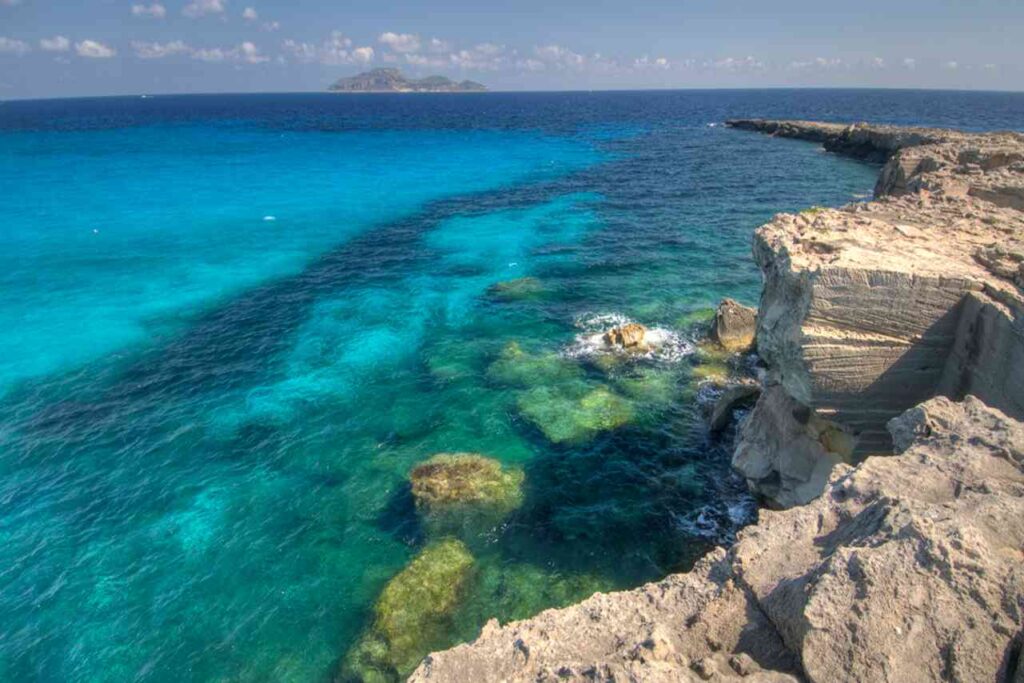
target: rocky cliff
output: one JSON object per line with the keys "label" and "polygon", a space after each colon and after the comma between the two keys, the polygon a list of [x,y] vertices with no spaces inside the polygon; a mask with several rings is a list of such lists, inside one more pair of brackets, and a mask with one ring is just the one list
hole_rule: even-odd
{"label": "rocky cliff", "polygon": [[969,393],[1015,417],[1024,417],[1024,201],[1024,136],[1014,133],[974,134],[928,129],[765,121],[735,121],[734,127],[822,142],[827,148],[861,157],[886,158],[872,202],[777,216],[755,233],[754,255],[766,278],[758,318],[757,351],[769,368],[768,388],[744,429],[733,464],[770,503],[783,507],[806,502],[822,491],[832,464],[856,462],[866,454],[891,452],[886,421],[936,393],[958,399]]}
{"label": "rocky cliff", "polygon": [[778,216],[756,232],[753,253],[766,278],[757,318],[757,351],[767,366],[765,387],[741,430],[733,463],[769,505],[793,509],[761,512],[759,523],[742,531],[732,549],[712,551],[690,571],[628,592],[595,595],[581,604],[503,626],[491,621],[475,642],[427,657],[412,676],[413,681],[615,680],[620,681],[1024,681],[1021,629],[1024,612],[1024,427],[1017,421],[1024,416],[1024,136],[876,126],[747,120],[729,122],[733,127],[819,142],[832,151],[884,163],[873,202]]}
{"label": "rocky cliff", "polygon": [[785,681],[1005,681],[1019,672],[1020,634],[1024,604],[1024,471],[1024,427],[970,396],[959,404],[937,397],[894,419],[890,427],[903,455],[870,458],[856,468],[837,466],[826,493],[807,506],[779,512],[764,511],[758,524],[743,531],[732,549],[712,551],[690,571],[625,593],[598,594],[577,605],[504,626],[489,622],[476,642],[427,657],[412,676],[413,681],[463,682],[468,681]]}

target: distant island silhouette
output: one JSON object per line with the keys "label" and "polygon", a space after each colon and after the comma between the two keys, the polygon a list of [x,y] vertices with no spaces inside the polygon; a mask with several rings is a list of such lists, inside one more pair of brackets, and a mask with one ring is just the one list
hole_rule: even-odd
{"label": "distant island silhouette", "polygon": [[407,79],[397,68],[377,68],[354,76],[340,79],[330,86],[329,91],[339,93],[396,93],[400,92],[423,93],[487,92],[486,86],[476,82],[468,80],[457,82],[443,76],[430,76],[420,79]]}

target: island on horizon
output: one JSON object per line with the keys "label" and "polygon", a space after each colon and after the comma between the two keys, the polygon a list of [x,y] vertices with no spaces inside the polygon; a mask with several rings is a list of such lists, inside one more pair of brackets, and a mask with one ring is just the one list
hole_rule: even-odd
{"label": "island on horizon", "polygon": [[341,78],[330,86],[329,91],[339,93],[442,93],[487,92],[487,87],[479,83],[468,80],[457,82],[443,76],[434,75],[419,79],[408,79],[396,68],[376,68],[350,77]]}

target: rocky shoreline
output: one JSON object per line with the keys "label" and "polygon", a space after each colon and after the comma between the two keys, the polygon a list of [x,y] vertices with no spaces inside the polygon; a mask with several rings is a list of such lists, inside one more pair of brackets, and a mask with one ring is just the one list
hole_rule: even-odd
{"label": "rocky shoreline", "polygon": [[574,606],[506,625],[490,622],[475,642],[427,656],[410,681],[560,680],[684,681],[688,680],[813,681],[1021,680],[1021,635],[1024,607],[1024,428],[1017,420],[1024,419],[1024,136],[1016,133],[973,134],[934,129],[736,119],[729,127],[822,143],[827,150],[884,163],[872,202],[777,216],[755,233],[753,252],[766,280],[757,316],[756,349],[766,368],[761,396],[739,431],[733,464],[768,507],[793,509],[763,512],[758,523],[742,531],[732,548],[712,551],[690,571],[631,591],[596,595]]}

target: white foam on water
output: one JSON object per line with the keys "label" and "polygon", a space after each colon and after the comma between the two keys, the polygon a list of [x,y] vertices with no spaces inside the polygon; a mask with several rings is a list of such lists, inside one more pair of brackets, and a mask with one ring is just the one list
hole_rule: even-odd
{"label": "white foam on water", "polygon": [[263,221],[271,222],[272,221],[276,221],[276,216],[271,215],[267,215],[263,217]]}
{"label": "white foam on water", "polygon": [[631,357],[651,359],[668,362],[676,362],[692,354],[695,349],[694,344],[675,331],[657,327],[648,327],[644,340],[650,345],[650,350],[645,353],[640,353],[613,348],[604,343],[603,336],[608,330],[634,322],[628,317],[618,313],[588,314],[577,317],[574,323],[581,331],[569,346],[563,350],[563,355],[569,358],[578,359],[591,357],[602,354],[615,353],[627,354]]}

